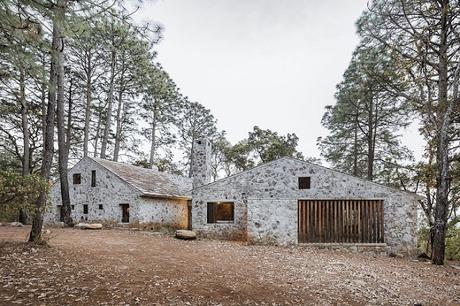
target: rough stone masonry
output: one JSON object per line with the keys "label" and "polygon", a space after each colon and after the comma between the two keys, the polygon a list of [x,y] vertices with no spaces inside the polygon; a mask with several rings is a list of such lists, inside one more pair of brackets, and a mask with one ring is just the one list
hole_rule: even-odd
{"label": "rough stone masonry", "polygon": [[[203,236],[215,238],[234,239],[246,239],[250,242],[257,243],[272,243],[282,245],[298,244],[298,201],[304,199],[328,199],[379,199],[384,201],[384,234],[387,251],[409,254],[414,252],[416,248],[417,214],[418,196],[348,175],[323,167],[292,158],[281,158],[281,159],[261,165],[250,170],[195,188],[192,193],[192,221],[193,229]],[[211,202],[229,202],[234,203],[234,217],[233,222],[214,223],[207,223],[207,204]],[[298,177],[310,177],[311,185],[309,189],[299,189],[298,182]],[[207,170],[207,165],[202,164],[202,174]],[[199,159],[203,162],[209,161],[209,157]],[[199,171],[199,165],[194,166]]]}

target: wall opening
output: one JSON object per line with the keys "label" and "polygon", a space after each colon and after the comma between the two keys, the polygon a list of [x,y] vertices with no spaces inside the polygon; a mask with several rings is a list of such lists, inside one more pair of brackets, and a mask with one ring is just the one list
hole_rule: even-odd
{"label": "wall opening", "polygon": [[234,202],[207,202],[207,223],[234,223]]}
{"label": "wall opening", "polygon": [[129,210],[129,204],[120,204],[120,206],[122,214],[121,222],[124,223],[129,223],[129,217],[130,219]]}
{"label": "wall opening", "polygon": [[76,173],[72,175],[73,184],[81,184],[81,173]]}
{"label": "wall opening", "polygon": [[299,177],[298,180],[298,188],[301,189],[310,189],[311,179],[310,177]]}
{"label": "wall opening", "polygon": [[96,185],[96,170],[92,170],[91,173],[91,187],[95,187]]}

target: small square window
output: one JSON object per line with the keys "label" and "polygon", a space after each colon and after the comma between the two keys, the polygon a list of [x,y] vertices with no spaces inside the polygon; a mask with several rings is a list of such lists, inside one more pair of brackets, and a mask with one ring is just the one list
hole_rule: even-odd
{"label": "small square window", "polygon": [[81,184],[81,175],[80,173],[77,173],[73,174],[73,184]]}
{"label": "small square window", "polygon": [[84,214],[88,214],[88,206],[89,205],[85,204],[83,206],[83,212]]}
{"label": "small square window", "polygon": [[234,220],[234,202],[207,202],[207,223],[232,223]]}
{"label": "small square window", "polygon": [[99,204],[99,210],[103,210],[103,205],[101,204]]}
{"label": "small square window", "polygon": [[91,173],[91,187],[95,187],[96,185],[96,170],[92,170]]}
{"label": "small square window", "polygon": [[309,177],[299,177],[298,179],[298,183],[299,189],[310,189],[311,185],[311,178]]}

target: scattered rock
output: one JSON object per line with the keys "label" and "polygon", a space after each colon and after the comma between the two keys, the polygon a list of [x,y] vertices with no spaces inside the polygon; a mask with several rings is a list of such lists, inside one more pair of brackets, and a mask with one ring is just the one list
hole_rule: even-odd
{"label": "scattered rock", "polygon": [[86,223],[79,223],[74,227],[81,229],[93,229],[91,230],[102,229],[104,225],[96,223],[92,224]]}
{"label": "scattered rock", "polygon": [[391,252],[387,255],[390,257],[397,258],[401,258],[405,257],[401,254]]}
{"label": "scattered rock", "polygon": [[12,227],[23,227],[24,225],[20,222],[11,222],[10,225]]}
{"label": "scattered rock", "polygon": [[419,254],[417,257],[417,259],[428,260],[432,259],[427,255],[427,254],[423,252],[424,253]]}
{"label": "scattered rock", "polygon": [[175,236],[176,238],[184,240],[191,240],[196,239],[196,234],[194,231],[186,230],[177,230]]}

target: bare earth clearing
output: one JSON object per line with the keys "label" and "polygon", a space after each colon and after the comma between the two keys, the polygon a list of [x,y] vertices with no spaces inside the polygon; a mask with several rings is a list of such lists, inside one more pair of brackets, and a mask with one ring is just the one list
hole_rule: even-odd
{"label": "bare earth clearing", "polygon": [[[171,304],[180,305],[213,304],[394,304],[404,305],[424,304],[460,305],[460,270],[450,267],[437,267],[427,263],[387,257],[379,257],[335,251],[311,249],[303,247],[285,248],[269,246],[248,246],[242,243],[207,240],[183,241],[155,233],[117,230],[86,231],[74,229],[53,229],[54,238],[50,242],[51,247],[42,247],[4,242],[0,249],[0,305],[20,304],[49,305],[76,304]],[[24,241],[30,228],[0,227],[0,241]]]}

